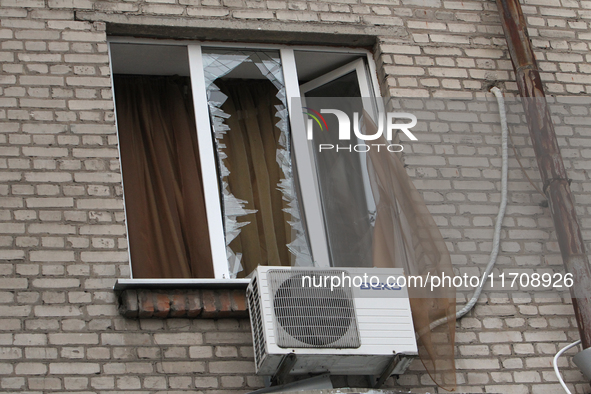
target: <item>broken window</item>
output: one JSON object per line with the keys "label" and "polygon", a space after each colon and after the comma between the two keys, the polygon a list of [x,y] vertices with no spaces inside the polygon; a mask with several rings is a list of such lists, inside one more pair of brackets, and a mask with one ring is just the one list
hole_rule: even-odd
{"label": "broken window", "polygon": [[[353,88],[359,96],[371,94],[366,53],[361,52],[242,48],[198,45],[162,45],[151,42],[132,43],[112,42],[110,48],[113,70],[131,263],[133,278],[241,278],[260,265],[313,266],[371,266],[372,214],[375,208],[367,178],[365,160],[352,153],[336,167],[328,163],[329,157],[314,156],[314,141],[292,135],[293,122],[288,111],[290,97],[322,95],[326,91],[339,92],[346,97]],[[292,88],[288,95],[286,77]],[[299,152],[293,145],[299,139]],[[344,226],[348,221],[356,226]]]}

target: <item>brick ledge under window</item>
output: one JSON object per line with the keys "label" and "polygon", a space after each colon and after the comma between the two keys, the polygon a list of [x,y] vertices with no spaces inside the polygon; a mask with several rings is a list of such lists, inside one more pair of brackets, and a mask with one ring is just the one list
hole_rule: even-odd
{"label": "brick ledge under window", "polygon": [[148,289],[123,289],[119,295],[119,311],[121,315],[130,318],[243,318],[248,316],[248,312],[244,289]]}

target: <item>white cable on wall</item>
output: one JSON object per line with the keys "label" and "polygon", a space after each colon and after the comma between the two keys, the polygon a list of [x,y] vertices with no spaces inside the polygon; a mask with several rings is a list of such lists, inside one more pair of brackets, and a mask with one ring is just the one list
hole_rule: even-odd
{"label": "white cable on wall", "polygon": [[561,349],[554,357],[552,362],[554,369],[556,375],[561,385],[567,394],[572,394],[570,390],[569,390],[561,376],[557,363],[560,356],[566,351],[575,346],[576,346],[581,343],[581,340],[577,340]]}
{"label": "white cable on wall", "polygon": [[[499,108],[499,112],[501,123],[502,135],[501,133],[502,157],[501,188],[501,201],[495,225],[492,248],[488,263],[480,281],[479,285],[476,289],[472,297],[462,309],[456,312],[456,320],[467,314],[474,306],[478,300],[484,286],[487,282],[488,277],[492,270],[496,262],[500,247],[500,235],[502,226],[502,222],[505,214],[507,202],[508,157],[508,130],[506,112],[503,94],[499,88],[493,87],[490,91],[495,95]],[[431,323],[430,328],[432,329],[442,324],[447,322],[447,318],[443,318]]]}
{"label": "white cable on wall", "polygon": [[502,156],[501,191],[501,201],[495,225],[493,240],[492,250],[490,255],[489,262],[483,274],[479,285],[476,289],[473,296],[465,306],[461,310],[456,313],[456,319],[461,318],[471,310],[477,302],[489,275],[494,267],[500,248],[500,235],[502,226],[502,222],[505,214],[507,202],[508,156],[508,129],[505,105],[503,95],[501,91],[498,87],[494,87],[490,90],[495,96],[497,100],[501,122],[502,136],[501,134]]}

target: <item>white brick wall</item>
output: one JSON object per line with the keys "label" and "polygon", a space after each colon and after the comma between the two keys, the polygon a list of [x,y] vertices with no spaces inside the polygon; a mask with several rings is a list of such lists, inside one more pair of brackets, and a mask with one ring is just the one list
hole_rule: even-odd
{"label": "white brick wall", "polygon": [[[299,30],[304,22],[328,31],[349,26],[375,28],[390,32],[379,36],[374,50],[383,95],[426,97],[478,97],[494,82],[513,94],[517,89],[494,1],[397,0],[269,1],[233,0],[142,0],[112,1],[72,0],[0,0],[0,305],[0,392],[154,392],[160,390],[219,392],[246,392],[263,386],[261,378],[255,376],[248,320],[127,320],[119,316],[111,288],[116,278],[129,277],[119,168],[106,41],[106,23],[77,19],[76,11],[162,18],[160,23],[234,21],[264,28],[266,22],[280,21],[287,30]],[[483,297],[473,312],[458,323],[457,341],[458,392],[553,393],[560,391],[549,362],[556,350],[579,337],[569,300],[524,297]],[[407,146],[406,164],[446,238],[459,272],[478,273],[475,264],[486,264],[491,246],[491,228],[499,200],[499,135],[491,126],[475,132],[461,126],[463,120],[452,116],[453,123],[433,123],[417,144]],[[548,94],[591,94],[590,1],[526,0],[523,7]],[[511,158],[509,202],[499,264],[527,269],[540,265],[559,269],[561,262],[548,210]],[[588,123],[572,116],[556,127],[588,245],[591,238],[591,190],[588,173],[591,166],[591,130]],[[398,383],[418,393],[437,390],[417,361]],[[530,177],[540,182],[526,131],[514,135],[515,144]],[[565,357],[560,361],[565,378],[577,393],[589,392],[589,385]],[[341,385],[355,384],[356,380],[340,378]]]}

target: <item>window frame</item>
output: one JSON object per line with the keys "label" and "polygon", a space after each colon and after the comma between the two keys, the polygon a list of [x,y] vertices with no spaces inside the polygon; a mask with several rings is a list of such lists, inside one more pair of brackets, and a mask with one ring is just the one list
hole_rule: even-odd
{"label": "window frame", "polygon": [[[248,50],[277,50],[280,56],[284,80],[294,155],[298,166],[297,170],[300,179],[316,179],[314,161],[306,135],[301,101],[292,99],[301,97],[300,87],[297,74],[295,56],[296,51],[344,53],[359,55],[366,59],[368,70],[369,86],[375,98],[379,98],[380,94],[375,63],[372,52],[362,48],[246,43],[182,40],[169,40],[123,37],[108,37],[109,65],[112,76],[111,44],[177,45],[186,47],[189,61],[190,76],[195,114],[209,113],[202,57],[202,47],[208,47]],[[165,286],[200,284],[213,286],[248,283],[249,279],[231,279],[226,254],[225,236],[223,226],[223,215],[220,198],[219,181],[217,171],[202,171],[202,178],[215,279],[198,278],[190,279],[147,279],[133,278],[130,250],[128,250],[131,279],[119,279],[115,288],[126,288],[130,286],[158,284]],[[324,217],[320,201],[320,192],[316,182],[299,182],[301,194],[301,205],[305,213],[312,255],[316,266],[323,267],[330,266],[328,244],[324,224]],[[196,116],[197,135],[201,168],[216,168],[214,137],[211,131],[211,121],[209,116]],[[125,210],[126,235],[129,233],[127,223],[127,210]],[[125,186],[122,180],[124,207],[125,207]]]}

